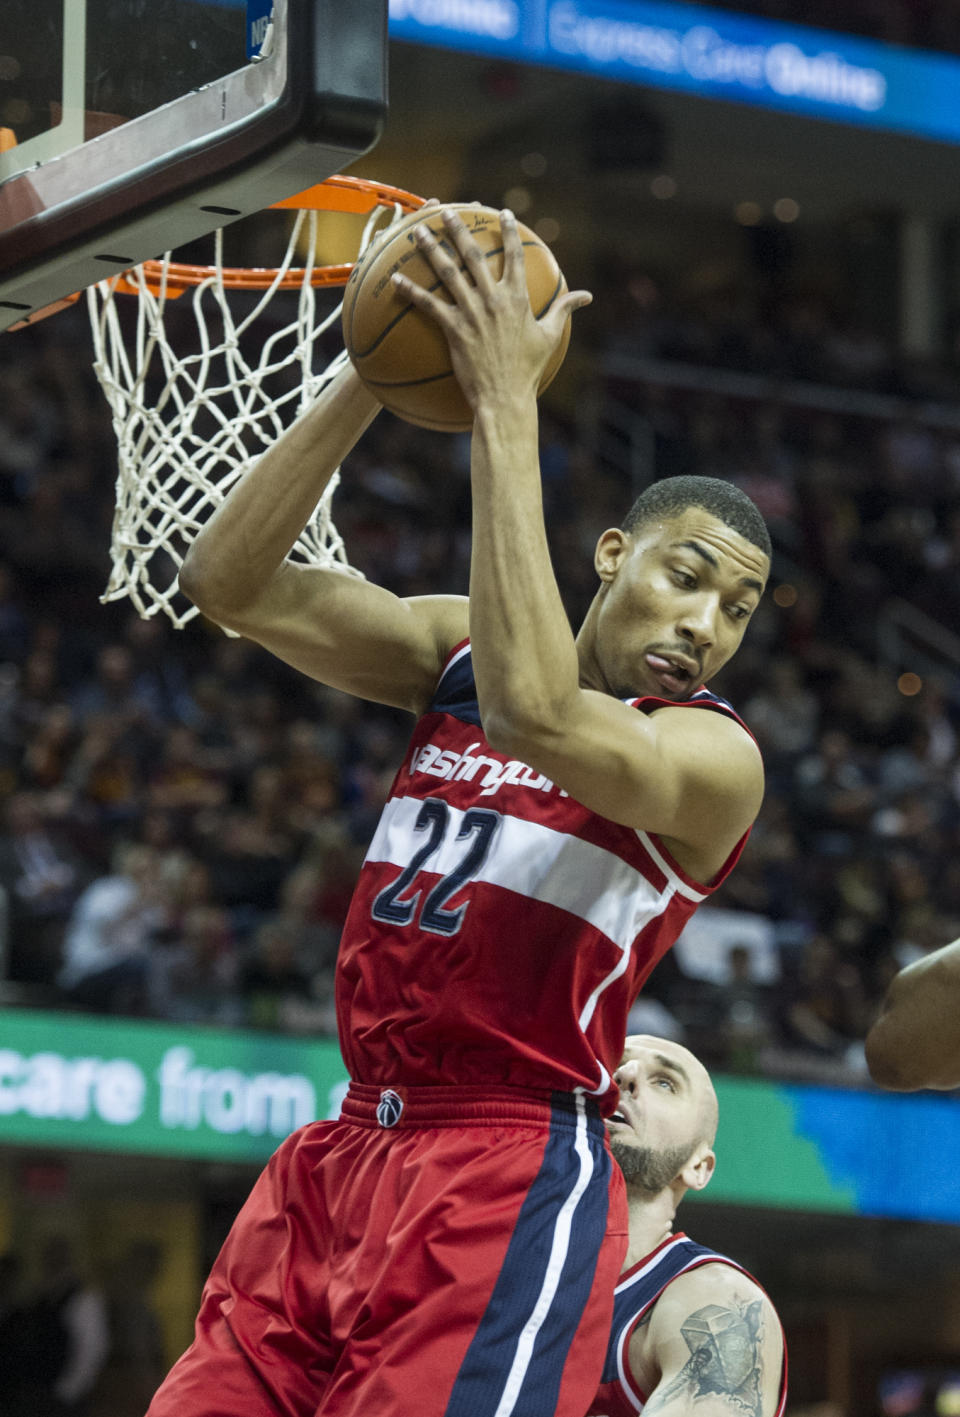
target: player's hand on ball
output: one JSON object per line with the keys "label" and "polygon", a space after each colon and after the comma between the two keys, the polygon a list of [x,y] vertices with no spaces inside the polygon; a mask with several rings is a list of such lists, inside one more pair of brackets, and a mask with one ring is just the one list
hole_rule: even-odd
{"label": "player's hand on ball", "polygon": [[[357,261],[346,286],[341,317],[345,348],[358,375],[387,409],[420,426],[448,431],[466,430],[473,425],[477,400],[483,399],[481,372],[495,399],[495,386],[513,394],[522,387],[523,371],[536,368],[545,343],[550,352],[536,385],[538,394],[548,387],[563,362],[570,336],[570,308],[590,298],[584,291],[565,303],[567,284],[554,255],[537,234],[518,221],[504,236],[500,212],[478,203],[441,204],[434,199],[391,226]],[[520,308],[516,273],[511,286],[505,275],[505,251],[519,247],[532,320],[542,322],[558,301],[557,314],[527,341],[515,333],[508,338],[506,313],[513,302],[513,320],[521,332],[529,327],[529,316]],[[504,335],[498,347],[486,306],[503,306]],[[479,278],[466,262],[479,257],[486,269]],[[461,369],[474,403],[466,398],[458,376]],[[458,348],[458,370],[454,368],[451,337]],[[558,339],[553,339],[552,322],[563,325]],[[481,338],[471,332],[480,322],[485,327]],[[440,307],[448,307],[453,322],[445,321]],[[425,227],[434,239],[415,234]]]}
{"label": "player's hand on ball", "polygon": [[565,292],[539,319],[534,316],[529,299],[522,245],[513,212],[500,212],[500,227],[503,250],[503,269],[499,280],[492,275],[487,259],[456,211],[443,210],[444,231],[462,263],[423,225],[417,227],[416,240],[450,298],[450,303],[399,274],[392,277],[398,293],[439,324],[447,339],[453,368],[466,400],[474,410],[482,404],[537,391],[545,368],[562,335],[571,312],[590,303],[592,296],[586,291]]}

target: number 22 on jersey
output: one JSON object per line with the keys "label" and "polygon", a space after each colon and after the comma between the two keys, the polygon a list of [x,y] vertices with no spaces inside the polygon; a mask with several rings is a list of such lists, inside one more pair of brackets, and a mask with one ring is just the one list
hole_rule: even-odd
{"label": "number 22 on jersey", "polygon": [[424,834],[425,839],[394,881],[376,896],[371,909],[374,918],[385,923],[404,926],[410,924],[416,916],[419,929],[448,936],[455,934],[461,927],[469,901],[450,909],[446,904],[454,894],[478,873],[487,857],[501,819],[500,814],[490,809],[472,808],[464,813],[454,841],[464,843],[464,849],[456,864],[446,872],[425,896],[422,888],[417,889],[406,899],[404,894],[440,849],[448,835],[451,823],[451,812],[447,803],[437,798],[427,798],[422,804],[414,824],[414,831]]}

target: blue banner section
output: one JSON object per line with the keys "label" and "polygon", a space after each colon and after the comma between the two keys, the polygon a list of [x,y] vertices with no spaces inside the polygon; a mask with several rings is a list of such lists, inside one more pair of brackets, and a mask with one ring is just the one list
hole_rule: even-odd
{"label": "blue banner section", "polygon": [[896,131],[953,143],[960,141],[960,59],[732,13],[652,0],[390,0],[390,37],[525,62],[581,71],[599,77],[749,103],[795,114]]}
{"label": "blue banner section", "polygon": [[815,1087],[790,1087],[781,1089],[795,1109],[796,1133],[813,1142],[834,1186],[851,1189],[856,1198],[855,1209],[858,1214],[957,1224],[960,1219],[960,1181],[956,1165],[960,1152],[960,1101],[935,1095],[897,1096],[866,1094]]}

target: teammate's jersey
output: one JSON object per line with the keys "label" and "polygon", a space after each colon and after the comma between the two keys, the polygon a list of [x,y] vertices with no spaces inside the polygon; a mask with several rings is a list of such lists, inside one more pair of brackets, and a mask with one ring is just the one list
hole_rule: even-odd
{"label": "teammate's jersey", "polygon": [[[681,1232],[672,1236],[622,1274],[615,1291],[613,1322],[601,1384],[587,1417],[635,1417],[642,1412],[649,1396],[640,1386],[629,1365],[629,1343],[635,1330],[670,1283],[680,1275],[706,1264],[724,1264],[753,1279],[744,1268],[729,1258],[694,1242]],[[776,1416],[782,1417],[787,1395],[787,1357],[785,1341]]]}
{"label": "teammate's jersey", "polygon": [[[698,906],[727,875],[742,850],[744,836],[709,887],[695,882],[681,869],[654,835],[614,823],[579,804],[542,774],[491,749],[481,729],[469,642],[450,652],[429,710],[419,719],[364,862],[340,943],[336,991],[339,1032],[344,1059],[355,1082],[380,1085],[499,1085],[567,1092],[582,1088],[612,1112],[618,1095],[610,1076],[620,1060],[628,1013],[643,983]],[[737,716],[729,704],[702,688],[683,705]],[[660,697],[624,701],[646,713],[672,702]]]}

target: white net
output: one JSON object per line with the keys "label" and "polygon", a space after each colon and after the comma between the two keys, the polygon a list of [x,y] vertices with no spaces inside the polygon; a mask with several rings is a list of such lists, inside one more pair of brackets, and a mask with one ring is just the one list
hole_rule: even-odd
{"label": "white net", "polygon": [[[179,629],[199,612],[178,593],[177,576],[193,537],[236,482],[316,396],[348,357],[341,347],[331,360],[322,337],[338,324],[341,308],[311,284],[318,212],[298,212],[283,260],[266,290],[231,291],[224,283],[223,231],[215,233],[213,266],[195,289],[175,299],[169,252],[148,278],[142,266],[89,288],[88,303],[95,350],[94,369],[111,408],[119,455],[111,549],[112,571],[101,602],[129,598],[144,619],[163,611]],[[350,565],[330,513],[331,501],[340,477],[336,474],[291,552],[292,559],[360,574]],[[404,214],[397,206],[375,208],[365,224],[359,250],[364,251],[393,210],[389,224]],[[295,293],[282,289],[301,249],[308,253]],[[137,287],[134,296],[117,291],[121,280]]]}

